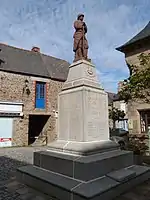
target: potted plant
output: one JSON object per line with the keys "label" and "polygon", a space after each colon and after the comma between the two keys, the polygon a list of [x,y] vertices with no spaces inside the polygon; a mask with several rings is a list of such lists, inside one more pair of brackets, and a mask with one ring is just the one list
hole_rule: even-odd
{"label": "potted plant", "polygon": [[144,141],[144,140],[134,137],[133,137],[129,139],[128,148],[129,151],[133,151],[134,157],[134,163],[137,164],[142,164],[143,162],[143,158],[145,154],[148,149],[148,147]]}

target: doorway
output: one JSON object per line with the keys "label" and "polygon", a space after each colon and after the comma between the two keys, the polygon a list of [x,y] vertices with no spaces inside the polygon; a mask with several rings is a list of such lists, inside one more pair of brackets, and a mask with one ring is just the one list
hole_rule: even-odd
{"label": "doorway", "polygon": [[28,140],[28,145],[29,145],[33,144],[38,137],[43,134],[44,134],[43,129],[47,122],[50,116],[51,115],[29,115],[29,125]]}

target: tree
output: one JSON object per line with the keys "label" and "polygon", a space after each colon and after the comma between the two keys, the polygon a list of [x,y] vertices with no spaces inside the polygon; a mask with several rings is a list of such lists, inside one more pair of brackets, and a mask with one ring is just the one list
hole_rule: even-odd
{"label": "tree", "polygon": [[109,119],[112,119],[113,125],[113,129],[117,128],[116,127],[115,125],[116,121],[118,121],[124,118],[125,116],[125,115],[124,111],[117,109],[119,108],[111,107],[113,108],[109,109]]}
{"label": "tree", "polygon": [[119,93],[120,98],[126,101],[126,102],[130,101],[128,100],[139,99],[145,102],[150,102],[150,52],[149,54],[145,54],[143,53],[138,56],[139,62],[139,66],[133,65],[132,66],[128,64],[129,66],[130,71],[130,75],[129,78],[123,81],[123,86]]}

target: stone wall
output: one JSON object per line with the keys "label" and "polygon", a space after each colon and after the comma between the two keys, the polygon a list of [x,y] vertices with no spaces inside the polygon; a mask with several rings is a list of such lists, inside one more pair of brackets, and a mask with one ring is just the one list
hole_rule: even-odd
{"label": "stone wall", "polygon": [[139,61],[138,56],[142,53],[146,53],[144,54],[150,53],[150,45],[145,45],[147,46],[139,48],[137,47],[136,49],[136,46],[133,50],[129,50],[131,51],[125,53],[125,56],[126,62],[130,64],[131,65],[139,65]]}
{"label": "stone wall", "polygon": [[[28,143],[28,135],[29,119],[29,115],[32,114],[50,115],[50,118],[44,128],[48,135],[50,140],[52,140],[56,137],[55,134],[56,134],[55,127],[55,117],[54,113],[57,109],[57,103],[58,93],[60,92],[63,85],[63,82],[59,81],[57,81],[45,78],[41,78],[30,76],[16,74],[5,72],[0,71],[0,101],[22,102],[23,104],[23,110],[24,116],[21,118],[14,118],[13,131],[13,144],[16,145],[22,146],[23,145],[27,145]],[[47,90],[46,95],[46,109],[35,109],[35,85],[36,81],[39,81],[46,82],[46,86]],[[27,85],[30,91],[30,94],[27,94],[26,86],[25,81],[28,81]]]}
{"label": "stone wall", "polygon": [[[146,104],[137,100],[137,102],[130,102],[128,105],[128,114],[129,130],[130,134],[140,134],[141,132],[140,119],[140,115],[139,110],[149,109],[150,108],[150,104]],[[126,62],[130,64],[130,65],[134,65],[138,66],[139,65],[139,61],[138,56],[142,53],[146,53],[144,54],[150,53],[150,45],[148,44],[144,44],[143,42],[142,46],[135,46],[133,50],[130,50],[130,52],[126,52],[125,55]]]}
{"label": "stone wall", "polygon": [[137,109],[137,103],[133,102],[129,102],[128,105],[128,117],[129,129],[129,133],[132,134],[139,134],[140,132],[140,115]]}
{"label": "stone wall", "polygon": [[24,117],[22,118],[18,117],[20,118],[14,118],[13,123],[13,129],[12,144],[15,146],[24,146],[28,145],[28,131],[29,119],[29,115],[24,115]]}
{"label": "stone wall", "polygon": [[128,115],[130,122],[130,133],[133,134],[139,134],[141,133],[140,118],[140,111],[145,110],[150,110],[150,104],[145,103],[138,101],[136,102],[129,102],[128,105]]}

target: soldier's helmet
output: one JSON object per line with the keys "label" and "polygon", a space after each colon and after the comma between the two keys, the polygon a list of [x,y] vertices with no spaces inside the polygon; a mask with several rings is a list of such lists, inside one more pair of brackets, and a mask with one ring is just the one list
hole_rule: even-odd
{"label": "soldier's helmet", "polygon": [[80,13],[81,14],[78,14],[77,19],[78,21],[81,16],[85,17],[84,16],[84,14]]}

